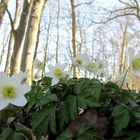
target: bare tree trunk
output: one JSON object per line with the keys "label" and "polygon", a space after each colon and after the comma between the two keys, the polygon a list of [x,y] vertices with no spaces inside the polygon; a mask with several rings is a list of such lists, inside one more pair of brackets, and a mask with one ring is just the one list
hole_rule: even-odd
{"label": "bare tree trunk", "polygon": [[20,65],[22,52],[22,44],[23,40],[26,27],[27,23],[27,20],[29,9],[30,4],[25,0],[23,4],[23,10],[21,15],[20,22],[18,27],[15,31],[15,38],[13,52],[11,60],[11,68],[10,75],[12,75],[18,73],[20,69]]}
{"label": "bare tree trunk", "polygon": [[20,9],[19,3],[20,5],[20,0],[16,0],[16,9],[14,21],[13,21],[10,13],[6,5],[5,6],[7,12],[10,20],[11,27],[10,38],[9,42],[7,55],[6,59],[5,72],[8,76],[10,72],[10,64],[12,51],[15,38],[15,26],[17,22],[18,18],[18,14]]}
{"label": "bare tree trunk", "polygon": [[0,26],[1,26],[5,12],[6,12],[6,8],[8,4],[9,0],[2,0],[0,3]]}
{"label": "bare tree trunk", "polygon": [[6,59],[6,63],[4,73],[5,71],[6,75],[9,75],[10,71],[10,63],[11,59],[12,49],[14,41],[14,35],[12,31],[11,31],[10,35],[10,39],[9,42],[7,55]]}
{"label": "bare tree trunk", "polygon": [[51,21],[52,17],[51,16],[51,12],[49,12],[49,19],[47,31],[47,35],[45,36],[47,36],[45,49],[44,52],[44,61],[43,66],[42,75],[46,74],[45,73],[45,70],[47,58],[47,53],[49,40],[50,31],[51,25]]}
{"label": "bare tree trunk", "polygon": [[126,45],[127,39],[126,40],[127,36],[127,25],[125,25],[125,28],[123,34],[122,46],[120,47],[122,47],[121,50],[120,58],[119,67],[119,73],[122,73],[123,71],[123,69],[124,65],[123,67],[124,63],[123,65],[125,57],[124,50]]}
{"label": "bare tree trunk", "polygon": [[7,39],[5,43],[5,38],[6,34],[5,33],[4,38],[2,44],[2,49],[0,57],[0,66],[2,63],[3,57],[5,52],[5,48],[7,44],[9,37]]}
{"label": "bare tree trunk", "polygon": [[59,53],[59,24],[60,10],[60,0],[58,0],[58,7],[57,20],[57,36],[56,49],[56,63],[58,63],[58,59],[59,55],[58,57]]}
{"label": "bare tree trunk", "polygon": [[21,70],[23,71],[27,71],[28,73],[28,78],[26,82],[26,83],[31,84],[32,82],[32,66],[34,54],[37,41],[37,37],[39,29],[40,22],[41,16],[45,2],[45,0],[33,0],[32,6],[31,9],[30,16],[28,24],[27,31],[25,38],[25,42],[24,44],[22,57],[21,66]]}
{"label": "bare tree trunk", "polygon": [[[76,20],[75,9],[75,5],[74,0],[70,0],[71,4],[71,8],[72,22],[72,43],[73,57],[76,57]],[[76,66],[73,65],[73,77],[77,77],[77,71]]]}

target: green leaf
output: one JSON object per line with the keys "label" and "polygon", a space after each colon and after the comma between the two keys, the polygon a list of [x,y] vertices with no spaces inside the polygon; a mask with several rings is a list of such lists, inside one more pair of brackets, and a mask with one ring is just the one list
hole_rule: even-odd
{"label": "green leaf", "polygon": [[81,125],[78,130],[78,135],[76,140],[104,140],[104,138],[97,133],[92,126],[85,125],[81,127]]}
{"label": "green leaf", "polygon": [[26,140],[26,138],[22,133],[18,133],[17,132],[13,133],[13,134],[10,138],[10,140]]}
{"label": "green leaf", "polygon": [[119,89],[119,86],[117,84],[110,81],[106,83],[105,86],[106,88],[110,89],[115,90]]}
{"label": "green leaf", "polygon": [[57,117],[58,117],[60,128],[60,130],[62,130],[65,124],[69,122],[69,113],[68,113],[66,104],[64,102],[60,104]]}
{"label": "green leaf", "polygon": [[84,109],[88,108],[87,107],[88,101],[82,97],[81,96],[77,96],[77,98],[78,106]]}
{"label": "green leaf", "polygon": [[74,92],[77,94],[81,94],[82,90],[83,91],[90,85],[91,81],[89,79],[85,78],[80,78],[78,82],[75,84],[74,88]]}
{"label": "green leaf", "polygon": [[87,97],[83,98],[83,97],[79,95],[78,97],[77,95],[77,100],[78,106],[84,109],[86,109],[88,105],[88,107],[100,107],[100,104],[94,99],[96,98],[89,97],[91,96]]}
{"label": "green leaf", "polygon": [[134,121],[138,123],[140,123],[140,106],[138,106],[133,108],[132,107],[134,117]]}
{"label": "green leaf", "polygon": [[112,114],[112,115],[114,118],[115,130],[117,133],[122,130],[122,129],[127,127],[129,123],[130,119],[129,118],[129,113],[128,109],[123,106],[119,105],[115,107],[114,108]]}
{"label": "green leaf", "polygon": [[44,108],[34,114],[33,119],[33,124],[32,122],[33,127],[36,131],[37,133],[41,134],[46,133],[48,132],[48,128],[50,128],[51,132],[54,133],[55,133],[56,129],[56,121],[55,117],[57,116],[55,116],[56,110],[56,105],[54,105],[48,108]]}
{"label": "green leaf", "polygon": [[0,140],[7,140],[5,139],[9,138],[10,135],[12,135],[13,131],[11,128],[5,128],[0,135]]}
{"label": "green leaf", "polygon": [[28,113],[35,104],[35,102],[37,101],[33,100],[29,102],[28,102],[25,109],[26,109],[27,113]]}
{"label": "green leaf", "polygon": [[36,106],[36,107],[41,106],[43,106],[47,104],[48,103],[53,102],[57,102],[58,100],[57,96],[55,94],[52,94],[42,97],[41,101],[40,99],[39,101]]}
{"label": "green leaf", "polygon": [[115,117],[122,115],[126,109],[127,108],[125,108],[121,105],[117,105],[119,106],[115,106],[113,109],[112,116]]}
{"label": "green leaf", "polygon": [[75,119],[74,118],[77,113],[78,108],[76,96],[72,95],[68,96],[66,100],[67,106],[69,113],[71,119]]}
{"label": "green leaf", "polygon": [[92,82],[92,86],[88,88],[92,88],[92,94],[97,101],[99,100],[101,92],[101,84],[99,80],[93,79]]}
{"label": "green leaf", "polygon": [[32,140],[32,130],[24,125],[19,123],[17,123],[16,130],[16,131],[21,133],[25,135],[23,136],[25,136],[29,139],[27,140]]}
{"label": "green leaf", "polygon": [[71,130],[69,129],[67,129],[59,135],[56,139],[57,140],[72,140],[73,135],[72,134]]}

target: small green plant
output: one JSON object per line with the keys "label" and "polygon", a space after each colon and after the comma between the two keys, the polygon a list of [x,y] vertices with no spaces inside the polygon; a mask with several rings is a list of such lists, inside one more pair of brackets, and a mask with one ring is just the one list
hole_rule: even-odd
{"label": "small green plant", "polygon": [[72,78],[66,81],[61,81],[57,84],[51,87],[51,81],[52,79],[48,77],[44,77],[44,78],[33,83],[32,89],[26,96],[28,102],[25,107],[19,108],[15,106],[9,106],[0,112],[0,140],[35,140],[33,139],[40,140],[48,136],[48,140],[136,140],[140,139],[140,135],[139,131],[140,127],[140,95],[131,90],[120,89],[118,85],[110,81],[106,83],[94,78],[93,79],[83,78],[77,79]]}

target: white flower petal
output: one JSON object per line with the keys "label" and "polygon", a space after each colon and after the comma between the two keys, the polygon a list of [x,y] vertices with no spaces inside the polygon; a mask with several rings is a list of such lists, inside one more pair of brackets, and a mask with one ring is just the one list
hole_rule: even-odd
{"label": "white flower petal", "polygon": [[4,109],[5,107],[9,105],[10,104],[6,101],[8,100],[5,100],[5,99],[1,97],[0,100],[0,110]]}
{"label": "white flower petal", "polygon": [[51,71],[55,70],[54,69],[54,65],[53,67],[50,63],[48,66],[48,69]]}
{"label": "white flower petal", "polygon": [[55,70],[57,68],[61,68],[62,66],[60,63],[56,63],[55,66]]}
{"label": "white flower petal", "polygon": [[67,68],[68,66],[68,64],[67,63],[63,63],[61,66],[62,71],[63,70]]}
{"label": "white flower petal", "polygon": [[11,84],[15,86],[16,87],[18,87],[21,83],[23,79],[23,71],[21,74],[21,72],[17,74],[10,77],[7,81],[8,84]]}
{"label": "white flower petal", "polygon": [[9,102],[10,103],[17,106],[22,106],[26,105],[27,101],[27,99],[23,96],[17,96],[14,98],[12,98],[8,100]]}
{"label": "white flower petal", "polygon": [[83,54],[82,53],[81,58],[83,62],[84,67],[85,66],[89,64],[90,63],[90,59],[87,54]]}
{"label": "white flower petal", "polygon": [[54,70],[50,71],[45,74],[49,77],[52,77],[53,79],[54,75]]}
{"label": "white flower petal", "polygon": [[16,89],[17,95],[24,95],[30,91],[31,90],[31,86],[22,84],[23,85],[21,85]]}
{"label": "white flower petal", "polygon": [[58,83],[59,81],[59,79],[58,78],[54,78],[53,80],[52,78],[52,82],[51,86],[52,86]]}

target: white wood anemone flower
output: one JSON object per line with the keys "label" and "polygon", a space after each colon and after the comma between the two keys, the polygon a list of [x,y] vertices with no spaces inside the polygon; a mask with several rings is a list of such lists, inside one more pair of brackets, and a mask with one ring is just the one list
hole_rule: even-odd
{"label": "white wood anemone flower", "polygon": [[14,75],[20,78],[21,78],[21,83],[24,83],[24,80],[25,82],[28,77],[28,72],[26,70],[25,72],[19,71],[20,72],[16,75]]}
{"label": "white wood anemone flower", "polygon": [[72,63],[80,69],[82,70],[86,70],[86,66],[90,63],[90,58],[86,55],[88,54],[78,54],[77,56],[72,58]]}
{"label": "white wood anemone flower", "polygon": [[17,106],[23,106],[27,103],[27,99],[23,96],[31,90],[31,87],[29,85],[21,84],[22,80],[23,80],[23,76],[22,73],[17,74],[12,76],[8,78],[5,73],[1,72],[0,73],[0,110],[4,109],[6,107],[10,104]]}
{"label": "white wood anemone flower", "polygon": [[97,70],[106,69],[107,68],[107,64],[105,60],[101,59],[98,57],[96,60],[96,66]]}
{"label": "white wood anemone flower", "polygon": [[51,65],[52,64],[48,65],[49,72],[45,73],[48,74],[46,75],[52,78],[52,82],[51,86],[55,85],[56,84],[61,80],[59,79],[63,79],[68,78],[66,79],[70,78],[71,73],[68,71],[66,71],[67,65],[68,67],[67,63],[62,64],[58,63],[56,63],[55,66]]}
{"label": "white wood anemone flower", "polygon": [[43,67],[43,62],[41,61],[37,58],[35,59],[33,65],[35,70],[36,69],[41,70]]}
{"label": "white wood anemone flower", "polygon": [[96,70],[96,63],[93,61],[89,62],[86,66],[86,70],[90,72],[95,72]]}
{"label": "white wood anemone flower", "polygon": [[136,76],[140,76],[140,51],[136,52],[136,50],[134,48],[130,47],[128,49],[129,59],[129,63],[130,67],[133,71]]}

